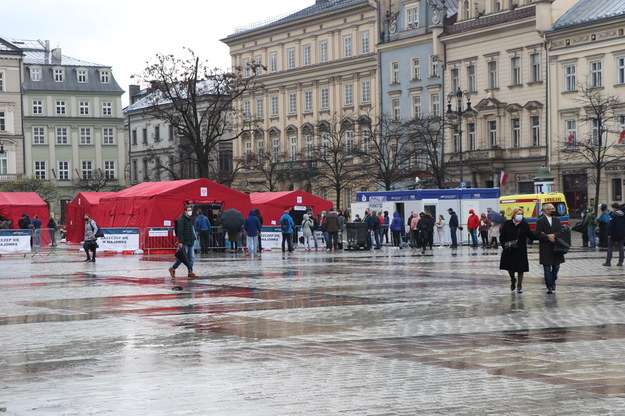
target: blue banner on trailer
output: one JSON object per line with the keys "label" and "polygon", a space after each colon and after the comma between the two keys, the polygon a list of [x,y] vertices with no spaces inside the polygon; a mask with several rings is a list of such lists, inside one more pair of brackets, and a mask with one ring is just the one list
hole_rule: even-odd
{"label": "blue banner on trailer", "polygon": [[357,192],[356,197],[356,202],[383,202],[406,201],[417,201],[425,199],[438,199],[442,200],[463,199],[494,199],[499,198],[500,193],[498,188],[471,188],[467,189],[425,189],[397,191],[385,191]]}

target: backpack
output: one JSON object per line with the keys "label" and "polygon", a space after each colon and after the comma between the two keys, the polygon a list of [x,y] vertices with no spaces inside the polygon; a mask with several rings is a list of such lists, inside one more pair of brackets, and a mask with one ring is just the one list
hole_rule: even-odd
{"label": "backpack", "polygon": [[280,227],[282,232],[285,233],[289,231],[290,225],[287,217],[282,217],[280,220]]}

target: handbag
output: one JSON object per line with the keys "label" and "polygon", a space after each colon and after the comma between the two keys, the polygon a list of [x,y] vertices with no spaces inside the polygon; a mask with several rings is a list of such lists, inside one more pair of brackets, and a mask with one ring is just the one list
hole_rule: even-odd
{"label": "handbag", "polygon": [[554,253],[561,254],[566,254],[569,250],[571,245],[561,238],[557,237],[555,241],[553,249]]}
{"label": "handbag", "polygon": [[520,231],[520,224],[517,229],[517,236],[514,240],[508,241],[506,241],[503,245],[504,250],[510,251],[511,250],[518,248],[518,239]]}

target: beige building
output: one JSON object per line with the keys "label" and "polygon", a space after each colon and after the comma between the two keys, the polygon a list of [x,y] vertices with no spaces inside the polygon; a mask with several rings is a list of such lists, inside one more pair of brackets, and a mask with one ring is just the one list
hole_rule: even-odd
{"label": "beige building", "polygon": [[21,177],[24,171],[24,165],[21,94],[22,72],[23,52],[17,47],[4,39],[0,38],[0,184],[13,181]]}
{"label": "beige building", "polygon": [[[560,189],[565,193],[570,209],[575,212],[584,209],[595,194],[594,172],[582,158],[572,159],[566,150],[570,140],[573,143],[596,135],[596,123],[582,121],[588,114],[580,100],[583,88],[590,87],[606,96],[613,96],[625,102],[625,0],[581,0],[558,20],[551,31],[546,34],[549,49],[550,103],[551,134],[554,139],[550,157],[551,172],[556,175]],[[607,166],[603,172],[598,203],[623,203],[623,190],[625,178],[625,159]],[[614,156],[625,157],[625,146],[618,144],[620,134],[625,128],[625,108],[615,108],[616,120],[611,120],[602,139],[611,148],[607,151]]]}
{"label": "beige building", "polygon": [[[314,5],[271,23],[240,29],[223,40],[230,48],[233,67],[244,67],[251,63],[262,63],[267,70],[258,72],[258,81],[263,87],[250,92],[237,103],[246,127],[253,131],[234,143],[234,158],[253,153],[286,153],[290,159],[306,158],[306,149],[319,145],[320,136],[316,131],[321,122],[337,118],[346,121],[343,125],[357,141],[363,133],[357,120],[364,115],[373,119],[377,116],[378,98],[378,65],[375,50],[377,31],[375,2],[366,0],[347,0],[339,1],[317,0]],[[287,175],[282,176],[278,190],[302,189],[330,199],[334,198],[332,191],[307,175]],[[262,180],[250,172],[242,175],[234,187],[244,191],[263,191]],[[342,199],[350,202],[356,190],[346,189]]]}
{"label": "beige building", "polygon": [[[451,186],[463,180],[473,187],[498,187],[501,170],[509,174],[509,180],[502,190],[503,194],[533,192],[533,179],[540,167],[547,164],[551,139],[547,109],[548,76],[547,71],[547,53],[542,33],[548,29],[572,0],[471,0],[461,0],[458,5],[457,22],[445,28],[435,47],[435,52],[443,62],[445,95],[459,89],[469,95],[474,112],[467,112],[460,118],[459,133],[450,130],[445,145],[445,152]],[[466,109],[467,96],[462,99],[460,110]],[[457,100],[453,96],[452,110],[457,110]]]}

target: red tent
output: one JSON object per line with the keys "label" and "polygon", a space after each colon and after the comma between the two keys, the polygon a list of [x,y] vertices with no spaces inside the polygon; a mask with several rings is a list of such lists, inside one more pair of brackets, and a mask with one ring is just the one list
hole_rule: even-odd
{"label": "red tent", "polygon": [[79,192],[74,198],[66,207],[66,238],[68,242],[73,242],[77,243],[83,241],[84,233],[84,221],[83,219],[85,214],[91,214],[94,218],[98,215],[100,199],[102,198],[114,196],[116,192]]}
{"label": "red tent", "polygon": [[18,221],[22,216],[22,214],[28,214],[32,220],[36,214],[42,222],[42,227],[45,228],[49,219],[49,210],[46,202],[35,192],[0,192],[0,215],[12,221],[10,228],[16,229],[19,228]]}
{"label": "red tent", "polygon": [[160,227],[173,226],[183,210],[185,204],[204,205],[218,205],[223,209],[235,208],[246,215],[250,208],[250,202],[249,195],[237,191],[207,179],[200,179],[153,182],[144,182],[116,193],[113,196],[101,199],[99,212],[92,217],[103,227]]}
{"label": "red tent", "polygon": [[283,215],[285,210],[292,210],[298,213],[305,213],[307,208],[312,208],[314,213],[317,214],[324,210],[327,211],[333,206],[332,202],[303,191],[295,190],[297,191],[271,192],[259,192],[250,194],[251,203],[253,208],[259,209],[263,218],[263,226],[275,226],[279,225],[279,218]]}

